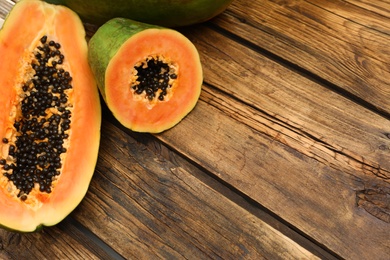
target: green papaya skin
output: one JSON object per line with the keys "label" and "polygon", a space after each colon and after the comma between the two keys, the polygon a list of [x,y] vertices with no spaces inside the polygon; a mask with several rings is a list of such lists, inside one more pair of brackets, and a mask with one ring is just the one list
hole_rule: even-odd
{"label": "green papaya skin", "polygon": [[101,27],[98,30],[89,42],[89,51],[88,56],[90,64],[94,71],[95,76],[98,83],[98,86],[104,99],[105,99],[105,92],[104,87],[105,77],[105,73],[109,63],[126,40],[127,40],[132,36],[146,29],[153,28],[163,28],[158,26],[143,23],[120,18],[115,18],[110,20]]}
{"label": "green papaya skin", "polygon": [[113,18],[119,17],[126,18],[146,23],[168,27],[180,27],[200,23],[208,20],[223,12],[229,6],[233,0],[44,0],[48,3],[59,4],[67,6],[78,14],[84,22],[100,25]]}

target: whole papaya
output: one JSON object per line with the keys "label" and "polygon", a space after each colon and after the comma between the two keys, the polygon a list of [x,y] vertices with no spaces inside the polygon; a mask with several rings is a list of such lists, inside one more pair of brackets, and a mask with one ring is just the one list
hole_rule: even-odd
{"label": "whole papaya", "polygon": [[95,24],[100,25],[113,18],[119,17],[126,18],[146,23],[168,27],[180,27],[203,22],[208,20],[216,16],[221,13],[230,5],[233,0],[144,0],[58,0],[44,0],[53,4],[59,4],[67,6],[77,13],[83,21]]}

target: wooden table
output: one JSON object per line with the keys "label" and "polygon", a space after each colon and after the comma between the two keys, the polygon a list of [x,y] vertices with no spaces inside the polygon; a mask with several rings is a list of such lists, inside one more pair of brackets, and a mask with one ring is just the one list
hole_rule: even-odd
{"label": "wooden table", "polygon": [[[390,259],[390,0],[235,0],[225,13],[206,23],[180,29],[198,48],[204,68],[204,83],[200,100],[194,110],[176,127],[157,135],[134,133],[122,127],[104,106],[101,144],[96,170],[86,197],[73,213],[58,225],[33,234],[22,234],[0,231],[0,259],[65,259],[136,259],[317,259]],[[1,0],[3,18],[11,0]]]}

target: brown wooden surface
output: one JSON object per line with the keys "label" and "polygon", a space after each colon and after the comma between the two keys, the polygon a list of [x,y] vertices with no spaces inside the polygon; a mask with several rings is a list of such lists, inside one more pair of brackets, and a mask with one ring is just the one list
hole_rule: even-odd
{"label": "brown wooden surface", "polygon": [[[103,105],[102,139],[96,171],[87,195],[78,208],[60,224],[32,234],[22,234],[0,231],[0,259],[64,259],[157,259],[317,259],[390,259],[390,3],[385,0],[267,0],[255,1],[235,0],[228,10],[210,22],[180,29],[196,46],[200,52],[205,77],[201,98],[194,110],[177,126],[161,134],[155,135],[134,133],[121,126]],[[11,6],[11,0],[0,0],[0,17],[4,17]]]}

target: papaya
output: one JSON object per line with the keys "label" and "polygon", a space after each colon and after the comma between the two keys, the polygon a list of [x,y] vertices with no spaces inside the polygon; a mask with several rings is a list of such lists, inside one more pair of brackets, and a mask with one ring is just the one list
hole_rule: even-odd
{"label": "papaya", "polygon": [[98,89],[88,61],[88,47],[82,22],[76,13],[66,7],[49,4],[39,0],[20,0],[13,8],[6,18],[0,33],[0,182],[0,226],[6,229],[22,232],[32,232],[58,223],[74,210],[86,194],[96,166],[100,139],[101,107]]}
{"label": "papaya", "polygon": [[203,72],[198,51],[191,41],[178,31],[173,29],[147,24],[124,18],[113,18],[99,28],[89,41],[89,53],[88,58],[102,96],[108,107],[121,124],[133,131],[140,132],[158,133],[167,130],[178,123],[195,107],[200,95],[203,78]]}
{"label": "papaya", "polygon": [[126,18],[146,23],[167,27],[180,27],[200,23],[208,20],[216,16],[221,13],[230,5],[233,0],[188,0],[184,1],[170,0],[94,0],[45,0],[49,3],[60,4],[67,6],[79,14],[79,16],[86,22],[101,25],[111,19],[119,17]]}

